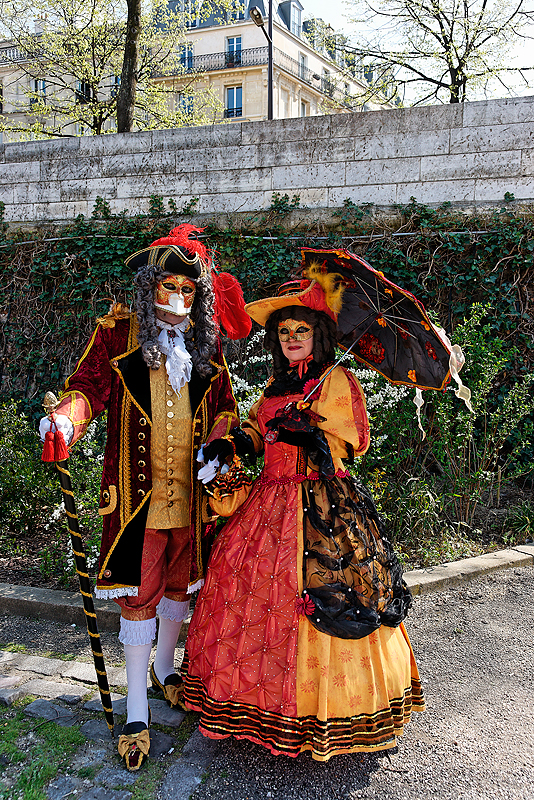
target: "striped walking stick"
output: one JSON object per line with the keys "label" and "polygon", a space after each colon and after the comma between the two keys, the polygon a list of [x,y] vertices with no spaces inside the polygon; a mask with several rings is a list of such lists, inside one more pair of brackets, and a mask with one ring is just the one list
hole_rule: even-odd
{"label": "striped walking stick", "polygon": [[[80,532],[70,473],[66,464],[69,455],[62,432],[56,428],[55,432],[50,431],[46,434],[42,457],[44,462],[54,462],[59,476],[68,523],[72,550],[75,562],[86,621],[102,705],[109,730],[114,738],[114,720],[112,704],[93,599],[87,568],[86,554]],[[58,400],[52,392],[46,392],[43,405],[49,418],[54,424],[54,411],[58,404]]]}

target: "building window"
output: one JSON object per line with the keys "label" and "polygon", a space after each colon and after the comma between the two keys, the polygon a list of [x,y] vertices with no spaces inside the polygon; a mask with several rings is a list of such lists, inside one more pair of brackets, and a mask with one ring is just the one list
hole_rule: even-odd
{"label": "building window", "polygon": [[301,117],[305,117],[309,115],[308,110],[308,105],[305,101],[301,101],[300,106],[300,115]]}
{"label": "building window", "polygon": [[291,32],[295,35],[299,37],[301,36],[302,27],[301,20],[301,11],[296,4],[291,4]]}
{"label": "building window", "polygon": [[40,103],[46,103],[46,83],[44,79],[34,79],[33,82],[34,97],[30,98],[30,107],[35,106]]}
{"label": "building window", "polygon": [[241,62],[241,36],[227,37],[226,60],[226,67],[240,66]]}
{"label": "building window", "polygon": [[75,99],[76,103],[81,104],[85,104],[91,101],[91,88],[90,84],[86,81],[77,81],[77,87],[75,91]]}
{"label": "building window", "polygon": [[322,70],[321,87],[322,91],[329,96],[333,98],[334,90],[334,83],[332,80],[331,74],[329,70],[324,69]]}
{"label": "building window", "polygon": [[3,112],[3,85],[4,84],[0,83],[0,114],[4,113]]}
{"label": "building window", "polygon": [[307,74],[307,57],[305,54],[299,53],[299,57],[298,61],[299,67],[299,78],[302,80],[306,80]]}
{"label": "building window", "polygon": [[112,78],[111,90],[110,93],[112,98],[116,98],[118,96],[120,88],[121,77],[116,75]]}
{"label": "building window", "polygon": [[193,57],[194,53],[193,48],[193,44],[187,43],[188,44],[181,45],[179,49],[179,54],[180,62],[183,68],[188,71],[193,69]]}
{"label": "building window", "polygon": [[233,8],[230,14],[230,18],[232,21],[245,20],[245,11],[244,4],[238,1],[233,3]]}
{"label": "building window", "polygon": [[193,96],[179,92],[177,99],[177,106],[178,110],[187,115],[191,115],[193,112]]}
{"label": "building window", "polygon": [[226,87],[226,106],[224,116],[227,118],[242,117],[242,86]]}
{"label": "building window", "polygon": [[192,28],[197,27],[199,11],[199,5],[197,0],[168,0],[168,9],[174,13],[178,12],[186,15],[185,24],[187,28]]}

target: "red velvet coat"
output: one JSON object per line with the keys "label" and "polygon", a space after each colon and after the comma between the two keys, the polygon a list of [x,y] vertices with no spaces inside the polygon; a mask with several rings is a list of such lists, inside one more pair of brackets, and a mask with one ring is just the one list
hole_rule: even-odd
{"label": "red velvet coat", "polygon": [[[89,422],[104,411],[108,410],[107,431],[99,512],[103,517],[103,530],[97,588],[119,591],[140,585],[143,540],[151,493],[151,470],[150,447],[152,426],[149,369],[143,359],[137,340],[137,324],[134,314],[130,318],[107,321],[97,327],[73,374],[67,379],[57,412],[68,416],[74,425],[73,443],[84,434]],[[193,431],[193,455],[201,444],[227,434],[238,422],[238,414],[219,340],[211,377],[201,378],[194,368],[189,385]],[[199,481],[193,480],[191,498],[191,558],[190,587],[203,578],[213,536],[215,522],[207,503],[207,497]]]}

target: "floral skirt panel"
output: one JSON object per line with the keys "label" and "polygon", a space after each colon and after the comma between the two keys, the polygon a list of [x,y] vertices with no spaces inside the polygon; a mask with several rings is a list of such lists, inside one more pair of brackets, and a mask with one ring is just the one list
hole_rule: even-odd
{"label": "floral skirt panel", "polygon": [[[201,713],[200,730],[212,739],[233,736],[262,744],[275,754],[295,755],[309,749],[316,760],[327,760],[334,754],[392,748],[414,709],[422,710],[424,702],[417,668],[403,624],[396,620],[397,627],[386,627],[387,622],[378,620],[362,638],[343,638],[324,632],[307,618],[315,601],[303,594],[306,582],[317,589],[319,572],[325,585],[340,577],[334,569],[326,574],[320,557],[311,571],[306,568],[304,533],[306,514],[302,503],[311,482],[261,476],[244,505],[222,530],[213,550],[205,584],[199,596],[190,627],[183,669],[187,706]],[[372,604],[383,613],[382,592],[375,585]],[[360,584],[353,572],[345,572],[345,583],[348,589]],[[367,523],[361,513],[352,529],[353,539]],[[362,557],[362,573],[369,570],[369,562]],[[323,494],[316,485],[319,506]],[[351,497],[358,504],[353,486]],[[370,604],[358,602],[358,609]],[[386,587],[390,580],[382,574]]]}

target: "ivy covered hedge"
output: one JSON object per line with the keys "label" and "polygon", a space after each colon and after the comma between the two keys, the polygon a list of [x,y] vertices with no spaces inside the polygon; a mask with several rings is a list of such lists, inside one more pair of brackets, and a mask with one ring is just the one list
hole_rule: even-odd
{"label": "ivy covered hedge", "polygon": [[[373,435],[371,448],[353,469],[369,485],[401,556],[412,566],[430,565],[533,539],[534,417],[534,211],[515,209],[511,195],[499,210],[483,215],[464,215],[447,204],[435,210],[413,201],[386,219],[369,206],[359,207],[349,200],[334,214],[334,225],[304,224],[298,197],[275,196],[270,210],[244,217],[232,225],[209,224],[204,233],[218,254],[218,264],[241,280],[247,302],[270,294],[298,268],[300,247],[342,247],[361,254],[376,268],[421,299],[433,317],[465,348],[467,363],[462,376],[473,391],[474,414],[468,413],[451,392],[425,394],[424,418],[425,440],[416,426],[411,390],[389,385],[377,374],[353,364],[366,392]],[[3,551],[33,565],[47,585],[70,585],[74,567],[62,559],[60,498],[49,473],[42,468],[35,429],[45,391],[60,389],[92,332],[96,317],[106,312],[111,300],[133,301],[132,272],[123,264],[127,255],[146,246],[180,222],[194,220],[194,200],[183,209],[152,196],[149,215],[112,216],[104,200],[98,199],[91,219],[79,217],[69,225],[35,232],[8,231],[0,216],[0,487],[3,511],[0,515],[0,542]],[[91,553],[96,552],[100,528],[95,512],[105,427],[100,421],[76,450],[74,470],[84,536]],[[261,334],[257,331],[246,342],[227,343],[228,359],[236,396],[245,415],[268,377],[269,361],[261,352]],[[13,581],[13,558],[3,579]],[[21,573],[21,582],[35,582],[36,577]]]}
{"label": "ivy covered hedge", "polygon": [[[446,204],[436,210],[413,202],[397,209],[395,230],[374,215],[372,206],[359,207],[347,200],[337,213],[335,226],[327,230],[316,227],[292,229],[292,211],[299,207],[299,197],[275,196],[270,210],[241,220],[239,227],[208,226],[205,234],[218,252],[219,264],[241,280],[247,301],[271,294],[292,272],[298,263],[301,246],[342,246],[361,254],[375,267],[418,297],[452,335],[474,303],[490,304],[492,312],[487,321],[493,333],[508,342],[513,353],[495,389],[499,395],[521,374],[531,371],[534,361],[533,277],[534,213],[515,214],[509,201],[498,211],[482,216],[461,214]],[[94,326],[95,317],[106,311],[111,299],[132,300],[132,273],[123,263],[128,254],[147,245],[194,212],[194,201],[180,211],[173,202],[168,209],[160,197],[151,197],[150,215],[112,216],[105,201],[98,199],[91,219],[80,216],[72,224],[39,236],[23,231],[7,234],[7,226],[0,223],[0,361],[2,398],[20,400],[36,414],[46,389],[58,389],[74,364]]]}

